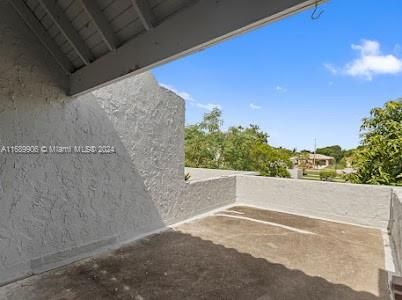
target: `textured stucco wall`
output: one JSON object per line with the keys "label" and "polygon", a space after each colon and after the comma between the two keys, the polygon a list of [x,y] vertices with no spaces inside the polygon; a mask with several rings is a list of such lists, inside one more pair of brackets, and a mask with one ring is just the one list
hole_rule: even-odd
{"label": "textured stucco wall", "polygon": [[390,210],[391,193],[392,189],[387,187],[333,183],[302,180],[240,176],[237,176],[237,201],[248,204],[264,207],[268,209],[276,210],[322,218],[381,228],[385,229],[388,223]]}
{"label": "textured stucco wall", "polygon": [[178,199],[185,186],[183,141],[184,127],[184,101],[176,95],[158,86],[150,74],[132,77],[77,98],[67,98],[64,93],[66,79],[26,26],[21,21],[6,1],[0,1],[0,145],[110,145],[116,147],[117,154],[39,154],[23,155],[0,153],[0,283],[60,265],[92,253],[97,250],[137,237],[145,233],[164,227],[166,222],[174,217]]}
{"label": "textured stucco wall", "polygon": [[191,182],[186,183],[176,204],[172,208],[172,217],[166,221],[170,224],[192,217],[229,204],[235,203],[236,197],[236,176],[228,176],[226,177],[208,179]]}
{"label": "textured stucco wall", "polygon": [[168,90],[160,87],[150,73],[140,75],[120,81],[98,90],[92,93],[97,97],[97,103],[107,115],[119,137],[130,159],[143,180],[146,191],[151,197],[159,214],[163,220],[171,218],[176,201],[185,185],[184,180],[184,100]]}
{"label": "textured stucco wall", "polygon": [[402,188],[395,188],[392,193],[391,212],[388,229],[390,235],[390,239],[392,247],[395,265],[396,270],[400,275],[402,271]]}

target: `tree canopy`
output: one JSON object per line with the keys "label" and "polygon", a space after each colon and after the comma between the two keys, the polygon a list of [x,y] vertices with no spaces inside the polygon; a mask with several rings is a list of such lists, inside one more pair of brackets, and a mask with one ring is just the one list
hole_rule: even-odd
{"label": "tree canopy", "polygon": [[363,119],[361,130],[361,144],[353,154],[353,165],[356,170],[354,174],[349,175],[349,181],[357,183],[393,185],[398,185],[402,184],[402,99],[387,102],[382,108],[375,108],[371,110],[369,117]]}
{"label": "tree canopy", "polygon": [[344,150],[342,150],[341,146],[337,145],[332,145],[334,146],[329,146],[321,148],[317,148],[316,153],[329,156],[334,157],[337,162],[339,162],[344,156]]}
{"label": "tree canopy", "polygon": [[202,121],[197,124],[187,126],[185,130],[185,162],[187,167],[197,167],[227,169],[239,170],[258,171],[261,175],[268,176],[290,177],[287,169],[291,164],[289,158],[292,151],[280,148],[274,148],[268,144],[268,134],[264,132],[256,125],[250,125],[247,127],[237,126],[231,127],[226,131],[222,130],[223,121],[222,118],[222,112],[216,108],[210,112],[205,114]]}

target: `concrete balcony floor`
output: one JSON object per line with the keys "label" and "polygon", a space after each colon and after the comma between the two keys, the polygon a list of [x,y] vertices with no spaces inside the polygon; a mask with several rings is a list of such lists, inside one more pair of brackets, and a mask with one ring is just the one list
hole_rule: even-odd
{"label": "concrete balcony floor", "polygon": [[0,288],[0,298],[14,300],[35,299],[138,299],[281,299],[335,299],[371,300],[378,299],[387,299],[387,278],[384,269],[384,248],[382,234],[380,230],[333,222],[242,206],[236,206],[181,224],[167,231],[153,235],[125,246],[111,253],[84,260],[59,269],[28,278]]}

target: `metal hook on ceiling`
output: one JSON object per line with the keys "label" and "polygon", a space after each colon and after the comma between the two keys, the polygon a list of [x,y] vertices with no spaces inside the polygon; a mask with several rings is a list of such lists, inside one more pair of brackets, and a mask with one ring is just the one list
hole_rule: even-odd
{"label": "metal hook on ceiling", "polygon": [[319,19],[324,12],[324,10],[320,10],[317,14],[318,8],[318,6],[320,1],[316,1],[315,3],[315,7],[313,13],[312,11],[311,18],[312,20],[316,20]]}

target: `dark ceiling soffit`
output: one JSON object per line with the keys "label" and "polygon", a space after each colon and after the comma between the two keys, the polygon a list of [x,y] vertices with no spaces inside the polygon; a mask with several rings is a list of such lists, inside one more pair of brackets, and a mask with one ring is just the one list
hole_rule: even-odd
{"label": "dark ceiling soffit", "polygon": [[175,14],[151,30],[127,42],[113,52],[107,54],[90,64],[74,72],[71,77],[69,95],[76,95],[104,85],[130,75],[135,75],[193,52],[198,51],[229,38],[243,33],[263,25],[276,21],[303,10],[314,6],[318,0],[247,0],[203,0]]}
{"label": "dark ceiling soffit", "polygon": [[23,0],[7,0],[13,6],[16,11],[38,39],[47,50],[54,58],[58,64],[66,74],[70,74],[73,72],[74,68],[73,64],[70,62],[54,41],[49,35],[37,18]]}

